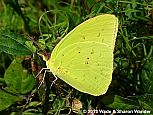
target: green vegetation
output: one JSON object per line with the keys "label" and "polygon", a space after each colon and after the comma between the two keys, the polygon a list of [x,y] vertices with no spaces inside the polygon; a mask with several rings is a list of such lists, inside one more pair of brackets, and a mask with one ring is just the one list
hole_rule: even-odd
{"label": "green vegetation", "polygon": [[[122,110],[122,112],[133,112],[139,114],[144,114],[145,110],[149,111],[153,114],[153,4],[152,0],[76,0],[44,0],[40,1],[28,0],[1,0],[0,3],[0,115],[10,115],[21,114],[25,115],[30,114],[30,115],[55,114],[53,115],[74,113],[74,109],[80,114],[84,114],[85,110]],[[45,63],[40,56],[38,56],[37,51],[44,51],[51,52],[56,44],[70,31],[79,24],[89,18],[100,14],[102,13],[115,14],[119,19],[119,28],[114,54],[114,69],[112,82],[106,94],[96,97],[79,92],[64,82],[59,79],[53,85],[50,91],[50,86],[53,80],[55,79],[51,73],[46,73],[45,80],[42,80],[43,76],[43,71],[36,79],[35,77],[44,66],[45,68]],[[39,89],[37,89],[40,83],[43,82]],[[81,110],[77,109],[82,105],[83,106]]]}

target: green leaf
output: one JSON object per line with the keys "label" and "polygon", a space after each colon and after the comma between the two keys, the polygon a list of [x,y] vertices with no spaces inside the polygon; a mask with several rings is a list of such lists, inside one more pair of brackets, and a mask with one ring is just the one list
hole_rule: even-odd
{"label": "green leaf", "polygon": [[148,110],[153,111],[153,108],[151,106],[144,102],[140,101],[139,102],[140,106],[145,110]]}
{"label": "green leaf", "polygon": [[153,59],[152,59],[148,61],[147,61],[142,71],[141,77],[144,90],[146,93],[153,94]]}
{"label": "green leaf", "polygon": [[145,110],[146,109],[147,110],[151,110],[153,113],[153,100],[152,102],[153,98],[153,94],[145,94],[141,96],[138,96],[138,100],[141,108]]}
{"label": "green leaf", "polygon": [[22,100],[23,99],[16,96],[10,94],[3,91],[0,91],[0,111],[1,111],[7,108],[11,105],[18,101]]}
{"label": "green leaf", "polygon": [[125,110],[130,109],[137,109],[138,107],[138,102],[130,99],[121,97],[122,96],[115,95],[113,103],[112,103],[107,106],[114,109],[117,109],[115,108]]}
{"label": "green leaf", "polygon": [[103,2],[98,2],[92,7],[91,11],[93,14],[97,13],[95,14],[99,14],[103,8],[104,8],[106,4]]}
{"label": "green leaf", "polygon": [[95,3],[95,0],[87,0],[86,2],[86,6],[87,4],[90,9]]}
{"label": "green leaf", "polygon": [[31,111],[29,110],[27,110],[23,112],[22,115],[42,115],[42,113],[36,113],[38,112],[34,113],[36,110],[34,111],[35,110],[31,110],[33,112],[29,112]]}
{"label": "green leaf", "polygon": [[33,75],[29,73],[26,69],[22,67],[22,62],[23,60],[19,58],[15,59],[14,60],[8,68],[5,73],[4,78],[7,85],[8,86],[8,90],[13,92],[18,93],[25,94],[31,91],[33,88],[35,84],[35,79]]}
{"label": "green leaf", "polygon": [[23,36],[7,31],[2,31],[0,34],[0,50],[1,50],[9,54],[20,56],[28,55],[32,55],[32,51],[25,45],[26,40],[27,41]]}

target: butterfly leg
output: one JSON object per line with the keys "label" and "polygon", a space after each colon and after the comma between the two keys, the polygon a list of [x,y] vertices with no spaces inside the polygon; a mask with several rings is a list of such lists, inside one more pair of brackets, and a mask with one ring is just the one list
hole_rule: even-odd
{"label": "butterfly leg", "polygon": [[41,74],[43,70],[48,70],[48,68],[42,68],[36,76],[35,78],[36,78]]}
{"label": "butterfly leg", "polygon": [[43,76],[42,80],[39,86],[38,85],[38,90],[40,88],[43,83],[45,78],[46,72],[50,71],[49,70],[48,68],[42,68],[38,74],[37,74],[35,78],[36,78],[41,74],[43,70],[45,70]]}
{"label": "butterfly leg", "polygon": [[55,85],[55,83],[57,80],[58,79],[57,76],[52,73],[53,74],[55,78],[52,82],[50,86],[50,90],[52,86],[54,83]]}

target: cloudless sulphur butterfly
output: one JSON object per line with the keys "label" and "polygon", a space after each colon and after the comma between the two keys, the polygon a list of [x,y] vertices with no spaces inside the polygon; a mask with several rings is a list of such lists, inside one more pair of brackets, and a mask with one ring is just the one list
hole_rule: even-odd
{"label": "cloudless sulphur butterfly", "polygon": [[114,15],[108,14],[104,14],[89,19],[76,27],[63,38],[56,46],[51,54],[51,56],[48,61],[46,61],[47,68],[49,68],[52,73],[73,87],[82,92],[97,96],[104,94],[107,90],[110,84],[112,79],[113,65],[113,53],[118,27],[118,20]]}

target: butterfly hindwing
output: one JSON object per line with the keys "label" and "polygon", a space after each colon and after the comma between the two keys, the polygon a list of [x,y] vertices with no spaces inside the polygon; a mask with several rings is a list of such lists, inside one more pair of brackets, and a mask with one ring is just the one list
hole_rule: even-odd
{"label": "butterfly hindwing", "polygon": [[51,57],[47,62],[47,67],[56,75],[61,79],[73,87],[82,92],[97,96],[100,95],[104,94],[107,90],[110,84],[112,79],[113,65],[113,53],[118,26],[118,22],[117,18],[113,15],[107,14],[103,15],[100,15],[90,19],[82,23],[65,36],[57,45],[53,51],[51,55]]}

